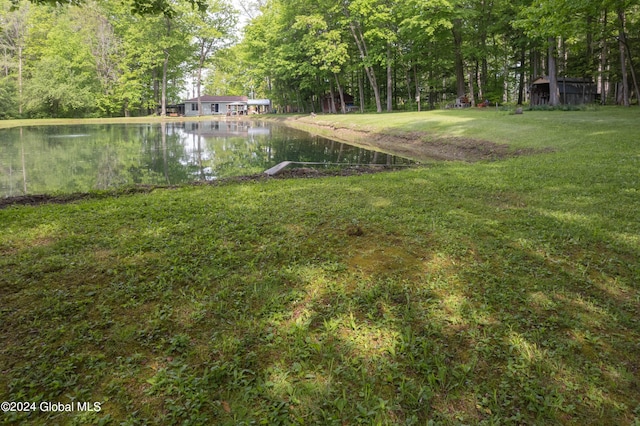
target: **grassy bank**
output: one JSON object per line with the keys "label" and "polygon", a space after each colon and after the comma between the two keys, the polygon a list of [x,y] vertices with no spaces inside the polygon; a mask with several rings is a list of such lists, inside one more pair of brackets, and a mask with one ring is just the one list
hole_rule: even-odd
{"label": "grassy bank", "polygon": [[[26,119],[0,120],[0,129],[12,128],[26,126],[43,126],[89,124],[101,124],[128,123],[132,124],[137,123],[141,123],[146,124],[150,123],[171,122],[194,121],[207,121],[211,120],[212,116],[192,117],[171,117],[149,116],[142,116],[140,117],[127,117],[105,118],[89,118],[75,119],[63,118],[57,119],[53,118],[41,119]],[[227,117],[219,117],[224,120]]]}
{"label": "grassy bank", "polygon": [[[640,152],[640,114],[637,110],[606,109],[592,112],[532,112],[519,116],[493,111],[469,111],[289,118],[320,132],[343,127],[358,131],[351,136],[366,144],[367,135],[412,133],[412,141],[445,143],[458,138],[506,144],[514,150],[553,148],[553,152],[517,156],[498,161],[433,163],[427,168],[362,176],[282,180],[172,189],[59,205],[11,207],[0,211],[0,401],[35,401],[36,412],[0,413],[1,423],[58,424],[427,424],[632,424],[640,423]],[[40,402],[100,402],[100,412],[41,412]]]}

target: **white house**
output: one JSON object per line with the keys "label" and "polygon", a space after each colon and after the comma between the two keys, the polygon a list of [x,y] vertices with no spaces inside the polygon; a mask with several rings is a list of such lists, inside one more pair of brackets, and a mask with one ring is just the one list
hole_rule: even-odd
{"label": "white house", "polygon": [[213,96],[205,95],[200,97],[202,108],[202,113],[200,114],[198,110],[198,98],[189,99],[184,102],[185,106],[185,116],[212,115],[218,114],[227,115],[237,115],[246,113],[248,97],[244,96]]}
{"label": "white house", "polygon": [[202,112],[198,112],[198,98],[189,99],[184,102],[184,116],[211,115],[245,115],[249,113],[257,113],[270,112],[270,100],[266,99],[249,99],[245,96],[216,96],[204,95],[200,97],[202,108]]}

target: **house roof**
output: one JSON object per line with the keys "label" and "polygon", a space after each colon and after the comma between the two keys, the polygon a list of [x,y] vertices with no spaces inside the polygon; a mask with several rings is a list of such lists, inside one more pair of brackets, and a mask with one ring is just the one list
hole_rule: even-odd
{"label": "house roof", "polygon": [[[561,77],[557,77],[558,84],[593,84],[592,80],[588,78],[579,78]],[[545,84],[550,84],[549,76],[544,76],[539,78],[532,83],[532,85]]]}
{"label": "house roof", "polygon": [[272,102],[268,99],[250,99],[247,101],[248,105],[254,105],[269,106],[271,103]]}
{"label": "house roof", "polygon": [[[202,102],[222,102],[220,103],[229,102],[247,102],[248,98],[245,96],[216,96],[204,95],[199,97]],[[186,100],[184,103],[189,102],[193,103],[198,102],[198,97]]]}
{"label": "house roof", "polygon": [[[348,93],[344,92],[346,93],[343,93],[343,97],[346,103],[351,103],[354,101],[354,97]],[[339,102],[340,98],[339,93],[335,93],[334,95],[334,99]],[[324,97],[325,100],[330,100],[332,95],[328,94],[327,93]]]}

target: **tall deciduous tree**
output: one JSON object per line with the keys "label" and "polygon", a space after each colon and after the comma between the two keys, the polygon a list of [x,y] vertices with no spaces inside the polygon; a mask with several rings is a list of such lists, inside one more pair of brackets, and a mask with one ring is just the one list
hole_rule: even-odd
{"label": "tall deciduous tree", "polygon": [[390,64],[389,45],[396,41],[396,35],[393,29],[393,22],[392,3],[376,0],[344,0],[341,4],[344,21],[351,33],[357,48],[362,65],[373,90],[377,112],[382,112],[382,104],[376,71],[377,66]]}
{"label": "tall deciduous tree", "polygon": [[188,21],[190,27],[193,32],[195,41],[197,66],[196,73],[196,82],[198,102],[198,111],[200,115],[203,113],[201,99],[202,72],[208,60],[218,51],[223,48],[228,46],[234,39],[233,34],[233,30],[237,24],[237,13],[230,5],[223,0],[208,0],[206,11],[196,11]]}
{"label": "tall deciduous tree", "polygon": [[[193,49],[190,28],[185,19],[185,9],[178,10],[172,15],[154,15],[150,16],[130,15],[128,3],[115,3],[111,6],[111,12],[117,16],[114,23],[116,33],[121,40],[122,59],[120,65],[119,90],[117,94],[127,115],[139,108],[149,112],[158,112],[165,115],[168,102],[175,97],[182,88],[182,81],[186,72],[183,65],[192,55]],[[177,82],[170,86],[171,81]]]}
{"label": "tall deciduous tree", "polygon": [[65,116],[75,117],[87,115],[96,107],[95,100],[100,92],[100,86],[93,57],[80,29],[82,25],[75,17],[65,11],[50,11],[49,16],[51,28],[46,30],[46,36],[38,40],[38,50],[32,47],[31,50],[39,53],[38,58],[29,65],[30,74],[25,93],[27,99],[25,103],[25,109],[34,115]]}
{"label": "tall deciduous tree", "polygon": [[12,109],[7,105],[18,104],[18,115],[23,114],[23,99],[24,63],[25,59],[24,55],[24,51],[27,40],[29,27],[28,22],[29,4],[25,2],[19,4],[15,3],[12,9],[9,2],[7,1],[1,3],[0,12],[0,42],[3,52],[3,60],[5,93],[5,97],[12,93],[11,85],[13,80],[10,76],[16,75],[17,93],[18,97],[11,102],[4,101],[6,110],[5,111]]}
{"label": "tall deciduous tree", "polygon": [[[178,2],[170,0],[132,0],[130,3],[130,11],[142,15],[162,14],[171,17],[178,12],[179,6]],[[76,5],[82,6],[86,0],[31,0],[32,3],[56,6],[61,4]],[[206,10],[207,4],[207,0],[186,0],[191,6],[191,7],[202,11]],[[22,0],[11,0],[14,4],[18,4]]]}
{"label": "tall deciduous tree", "polygon": [[452,21],[453,5],[445,0],[406,0],[400,10],[402,14],[399,31],[399,38],[404,44],[401,48],[404,60],[408,63],[408,73],[413,77],[415,88],[413,97],[410,92],[409,97],[417,99],[418,109],[421,110],[421,92],[425,83],[429,93],[430,101],[433,101],[430,89],[437,79],[433,76],[441,73],[439,59],[447,49],[436,47],[453,26]]}
{"label": "tall deciduous tree", "polygon": [[[310,64],[317,67],[320,72],[318,76],[328,81],[330,92],[334,86],[331,80],[335,81],[338,90],[341,105],[340,110],[344,113],[346,109],[344,94],[339,75],[348,59],[348,51],[347,44],[342,41],[342,36],[340,31],[336,29],[330,29],[328,24],[324,16],[317,14],[307,16],[303,15],[297,17],[293,28],[301,30],[303,34],[300,40],[302,50],[307,56]],[[333,104],[335,97],[330,95],[330,107],[333,113],[337,108]]]}

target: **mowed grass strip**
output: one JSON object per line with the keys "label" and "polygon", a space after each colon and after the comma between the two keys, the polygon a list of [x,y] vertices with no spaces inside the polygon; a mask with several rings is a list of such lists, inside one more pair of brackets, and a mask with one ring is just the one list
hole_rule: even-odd
{"label": "mowed grass strip", "polygon": [[59,205],[10,207],[0,211],[0,401],[101,402],[100,412],[4,412],[0,423],[60,424],[427,424],[637,424],[640,420],[640,206],[640,114],[637,110],[604,109],[585,112],[533,112],[518,116],[492,111],[461,111],[320,118],[380,132],[418,131],[442,136],[453,135],[509,144],[515,148],[551,148],[555,151],[490,162],[441,162],[423,168],[361,176],[230,184],[216,187],[190,187]]}

